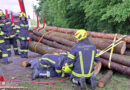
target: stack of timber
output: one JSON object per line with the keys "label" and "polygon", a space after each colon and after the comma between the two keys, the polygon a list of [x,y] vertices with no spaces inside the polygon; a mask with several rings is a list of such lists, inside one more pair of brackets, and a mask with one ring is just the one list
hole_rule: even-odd
{"label": "stack of timber", "polygon": [[[35,51],[34,48],[37,42],[41,39],[39,46],[37,46],[37,50],[36,52],[42,55],[48,53],[45,51],[48,51],[50,53],[57,52],[61,52],[61,50],[71,51],[71,49],[76,43],[76,41],[73,35],[76,31],[77,29],[60,28],[58,27],[52,26],[48,26],[45,28],[48,33],[43,34],[38,32],[34,32],[32,36],[31,37],[34,42],[31,42],[30,46],[29,44],[29,49],[33,51]],[[111,70],[116,71],[123,74],[128,75],[130,75],[130,35],[127,35],[126,37],[122,39],[123,42],[115,47],[114,46],[114,51],[112,55],[111,64],[110,63]],[[88,38],[92,44],[93,44],[97,47],[98,51],[99,52],[107,47],[113,42],[114,36],[116,34],[111,33],[95,32],[87,31],[88,33]],[[110,53],[110,51],[108,51],[100,56],[100,60],[103,66],[104,67],[108,68],[109,59]],[[106,81],[104,80],[108,79],[112,76],[112,71],[108,71],[108,73],[103,77],[106,79],[101,79],[101,83],[100,83],[99,87],[104,87],[106,83]],[[118,34],[117,37],[118,40],[120,38],[124,35]],[[47,47],[52,48],[51,51],[47,50]],[[42,37],[44,38],[41,38]]]}

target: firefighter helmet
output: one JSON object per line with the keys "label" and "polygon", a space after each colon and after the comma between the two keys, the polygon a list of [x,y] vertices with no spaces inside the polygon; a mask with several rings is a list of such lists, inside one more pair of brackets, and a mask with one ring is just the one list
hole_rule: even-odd
{"label": "firefighter helmet", "polygon": [[74,37],[79,40],[82,40],[86,38],[87,36],[87,31],[83,29],[79,29],[75,34]]}
{"label": "firefighter helmet", "polygon": [[20,18],[25,17],[27,18],[26,14],[23,12],[22,11],[19,15]]}

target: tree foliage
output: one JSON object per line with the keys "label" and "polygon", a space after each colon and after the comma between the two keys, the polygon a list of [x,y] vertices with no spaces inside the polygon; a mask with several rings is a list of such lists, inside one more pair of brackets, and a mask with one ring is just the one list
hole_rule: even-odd
{"label": "tree foliage", "polygon": [[88,30],[101,31],[106,30],[109,32],[117,33],[128,34],[130,33],[130,0],[39,0],[39,6],[37,9],[36,7],[34,8],[36,13],[38,12],[40,16],[40,17],[42,21],[42,14],[43,16],[44,14],[47,25],[51,25],[55,26],[73,28],[84,28]]}

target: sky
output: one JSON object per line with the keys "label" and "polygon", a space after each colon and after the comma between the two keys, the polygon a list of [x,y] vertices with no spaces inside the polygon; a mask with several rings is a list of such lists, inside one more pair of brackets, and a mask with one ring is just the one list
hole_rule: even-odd
{"label": "sky", "polygon": [[[20,9],[19,5],[18,0],[0,0],[0,9],[2,9],[4,11],[6,9],[10,10],[17,13],[18,12],[20,12]],[[33,3],[34,5],[38,5],[38,4],[37,0],[23,0],[24,2],[24,4],[27,15],[30,15],[31,18],[34,18],[35,16],[33,12]]]}

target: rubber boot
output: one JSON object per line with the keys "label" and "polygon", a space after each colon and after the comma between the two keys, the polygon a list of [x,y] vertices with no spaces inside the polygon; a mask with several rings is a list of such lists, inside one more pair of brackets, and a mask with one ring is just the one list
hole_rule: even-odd
{"label": "rubber boot", "polygon": [[90,78],[91,88],[93,90],[95,90],[97,85],[96,81],[96,77],[94,75]]}
{"label": "rubber boot", "polygon": [[20,54],[21,58],[24,58],[24,52],[20,52],[22,53]]}
{"label": "rubber boot", "polygon": [[20,55],[18,50],[15,50],[15,55]]}
{"label": "rubber boot", "polygon": [[39,77],[39,72],[37,68],[34,68],[33,71],[32,80],[34,80]]}
{"label": "rubber boot", "polygon": [[81,88],[81,90],[86,90],[87,86],[86,84],[86,80],[85,77],[81,77],[79,81]]}

